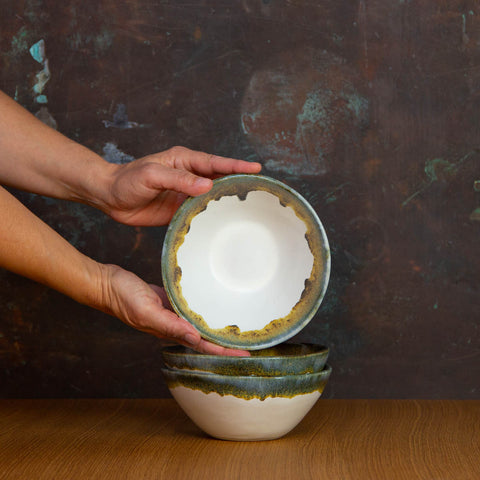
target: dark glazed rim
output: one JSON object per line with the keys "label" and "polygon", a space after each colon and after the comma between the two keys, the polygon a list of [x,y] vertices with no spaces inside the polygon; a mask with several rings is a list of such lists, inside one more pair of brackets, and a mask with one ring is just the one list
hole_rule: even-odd
{"label": "dark glazed rim", "polygon": [[[331,265],[329,244],[324,228],[313,208],[299,193],[283,183],[266,176],[238,174],[214,180],[213,188],[207,193],[198,197],[190,197],[180,206],[169,225],[165,238],[162,253],[162,270],[163,284],[171,305],[177,314],[191,323],[197,328],[203,337],[213,342],[227,347],[254,350],[262,349],[282,343],[295,335],[309,323],[318,309],[324,297],[328,284]],[[262,329],[243,332],[235,326],[230,326],[220,329],[211,329],[203,318],[197,313],[191,310],[181,292],[181,270],[176,261],[178,250],[183,243],[193,218],[206,209],[209,202],[223,197],[235,195],[245,199],[249,192],[258,190],[268,192],[278,197],[281,204],[292,208],[296,214],[307,226],[306,238],[314,258],[314,263],[310,278],[306,280],[301,298],[286,317],[275,319]]]}
{"label": "dark glazed rim", "polygon": [[222,396],[231,395],[248,400],[254,398],[262,400],[269,397],[285,397],[289,398],[318,391],[322,393],[332,371],[331,365],[326,364],[321,371],[308,374],[277,376],[234,376],[217,374],[206,372],[196,372],[167,369],[160,369],[169,389],[180,387],[185,387],[192,390],[198,390],[208,394],[214,392]]}
{"label": "dark glazed rim", "polygon": [[301,343],[291,343],[287,342],[278,347],[294,348],[296,347],[300,348],[305,347],[311,350],[307,353],[296,354],[284,353],[286,354],[265,355],[260,355],[258,350],[252,356],[232,357],[201,353],[182,345],[168,345],[162,348],[162,355],[166,355],[180,358],[199,358],[215,360],[221,362],[228,361],[235,358],[240,358],[245,361],[254,361],[260,359],[268,359],[277,360],[289,358],[306,358],[314,356],[329,354],[329,348],[323,345],[303,342]]}
{"label": "dark glazed rim", "polygon": [[252,356],[235,357],[212,355],[199,353],[186,347],[179,345],[164,347],[161,351],[162,358],[166,367],[170,369],[197,372],[205,372],[236,376],[248,375],[263,376],[277,376],[294,375],[318,372],[323,369],[329,355],[329,349],[325,346],[308,343],[290,343],[286,342],[265,350],[252,351]]}

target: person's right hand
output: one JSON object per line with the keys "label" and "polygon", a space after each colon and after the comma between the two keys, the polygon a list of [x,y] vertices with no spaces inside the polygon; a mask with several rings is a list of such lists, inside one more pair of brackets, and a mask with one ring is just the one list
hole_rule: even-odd
{"label": "person's right hand", "polygon": [[150,155],[123,165],[112,165],[108,181],[100,198],[92,203],[118,222],[138,226],[155,226],[167,224],[182,202],[189,196],[197,196],[207,192],[213,187],[212,179],[235,173],[258,173],[261,169],[261,164],[217,156],[180,147],[174,147],[166,151]]}
{"label": "person's right hand", "polygon": [[166,295],[163,289],[157,286],[147,284],[134,274],[114,265],[102,265],[102,293],[99,303],[98,308],[117,317],[128,325],[144,332],[152,334],[158,338],[182,344],[202,353],[218,355],[241,356],[249,356],[249,352],[245,351],[226,348],[212,343],[202,339],[199,332],[187,321],[176,315],[171,309]]}

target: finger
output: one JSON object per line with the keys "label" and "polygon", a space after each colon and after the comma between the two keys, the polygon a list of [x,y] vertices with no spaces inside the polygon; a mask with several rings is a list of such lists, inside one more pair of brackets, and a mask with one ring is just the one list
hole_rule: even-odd
{"label": "finger", "polygon": [[179,343],[200,353],[212,355],[225,356],[236,356],[240,357],[251,356],[250,352],[246,350],[242,350],[232,349],[220,346],[205,340],[201,338],[198,343],[192,344],[180,339],[170,338],[161,337],[163,341],[170,342]]}
{"label": "finger", "polygon": [[257,162],[251,162],[229,158],[222,157],[218,156],[212,156],[210,163],[213,171],[212,173],[213,175],[220,174],[240,174],[238,173],[253,174],[258,173],[262,170],[262,165]]}
{"label": "finger", "polygon": [[173,312],[162,307],[159,307],[159,309],[150,321],[148,327],[143,328],[142,330],[148,333],[150,333],[160,338],[172,339],[178,343],[187,344],[190,346],[200,344],[201,340],[200,333],[187,321],[179,317]]}
{"label": "finger", "polygon": [[211,189],[213,184],[211,179],[205,178],[183,169],[173,168],[156,163],[151,163],[145,166],[144,180],[145,184],[148,188],[160,191],[170,190],[191,196],[195,196],[203,194],[207,192]]}
{"label": "finger", "polygon": [[162,336],[156,335],[161,341],[162,345],[167,346],[171,346],[176,344],[180,344],[191,349],[203,354],[215,355],[222,356],[230,356],[245,357],[251,355],[249,351],[226,348],[212,343],[202,339],[199,343],[191,344],[183,340],[179,340],[178,338],[173,338]]}
{"label": "finger", "polygon": [[[249,352],[245,350],[232,349],[217,345],[201,338],[200,333],[187,321],[179,317],[171,311],[162,309],[161,319],[160,322],[152,322],[149,328],[143,330],[154,335],[164,340],[169,340],[184,345],[201,353],[216,355],[231,356],[250,356]],[[161,290],[159,286],[152,285],[153,291]]]}
{"label": "finger", "polygon": [[203,339],[196,345],[190,347],[202,353],[215,355],[230,356],[250,356],[250,352],[243,350],[232,349],[220,346]]}
{"label": "finger", "polygon": [[149,284],[150,288],[159,296],[162,301],[163,306],[158,305],[159,308],[149,326],[143,330],[156,336],[162,339],[172,340],[202,353],[208,354],[228,356],[250,356],[249,352],[245,350],[230,349],[210,342],[201,338],[200,333],[187,321],[178,316],[170,310],[165,310],[164,306],[169,304],[168,298],[163,288],[153,284]]}
{"label": "finger", "polygon": [[228,158],[188,149],[181,149],[180,153],[175,159],[177,168],[186,168],[193,172],[213,178],[223,175],[229,175],[235,173],[259,173],[262,168],[261,164],[257,162],[248,162],[244,160],[238,160],[234,158]]}

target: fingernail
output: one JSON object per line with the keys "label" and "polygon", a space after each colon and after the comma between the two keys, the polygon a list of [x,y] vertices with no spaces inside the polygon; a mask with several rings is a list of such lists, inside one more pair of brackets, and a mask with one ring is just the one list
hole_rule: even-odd
{"label": "fingernail", "polygon": [[198,337],[195,335],[191,333],[189,333],[184,336],[184,340],[191,345],[196,345],[198,342]]}

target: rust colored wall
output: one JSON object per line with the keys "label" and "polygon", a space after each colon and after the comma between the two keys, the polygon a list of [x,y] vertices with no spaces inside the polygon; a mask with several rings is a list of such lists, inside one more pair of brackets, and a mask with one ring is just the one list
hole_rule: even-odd
{"label": "rust colored wall", "polygon": [[[309,200],[324,223],[332,248],[332,278],[322,309],[298,338],[329,344],[334,371],[326,395],[336,397],[441,397],[480,398],[479,269],[480,193],[474,182],[480,179],[479,127],[480,113],[480,10],[476,1],[399,0],[315,1],[160,1],[0,0],[0,88],[60,131],[116,163],[178,145],[264,163],[264,173],[290,184]],[[160,374],[159,344],[155,338],[131,330],[119,321],[79,305],[52,290],[0,270],[0,395],[10,397],[167,396]],[[116,263],[136,273],[149,282],[161,283],[160,254],[165,228],[126,228],[87,207],[15,192],[24,203],[83,252],[102,262]],[[45,84],[36,75],[46,67],[34,59],[43,38],[51,78]]]}

